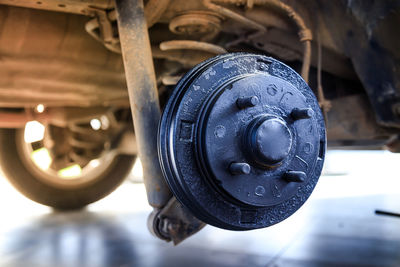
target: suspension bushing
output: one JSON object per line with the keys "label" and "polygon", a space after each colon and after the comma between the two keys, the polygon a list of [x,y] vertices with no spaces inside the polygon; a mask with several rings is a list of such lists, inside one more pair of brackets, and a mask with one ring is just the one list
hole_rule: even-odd
{"label": "suspension bushing", "polygon": [[241,53],[222,55],[208,60],[196,66],[179,81],[165,108],[159,128],[159,157],[164,175],[172,191],[178,200],[197,217],[206,223],[222,228],[234,230],[245,230],[266,227],[279,222],[293,214],[306,200],[312,192],[319,178],[323,164],[326,144],[326,136],[322,113],[313,92],[298,74],[288,66],[276,60],[265,56]]}

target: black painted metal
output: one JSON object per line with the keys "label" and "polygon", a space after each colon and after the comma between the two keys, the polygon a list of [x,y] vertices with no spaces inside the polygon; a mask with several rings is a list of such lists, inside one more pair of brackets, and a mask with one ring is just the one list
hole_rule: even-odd
{"label": "black painted metal", "polygon": [[222,55],[208,60],[195,67],[180,80],[164,111],[159,130],[159,156],[164,175],[176,198],[196,216],[208,224],[231,230],[245,230],[265,227],[279,222],[293,214],[307,199],[315,186],[320,175],[324,159],[326,140],[323,118],[316,99],[309,87],[295,71],[277,60],[265,56],[241,53]]}

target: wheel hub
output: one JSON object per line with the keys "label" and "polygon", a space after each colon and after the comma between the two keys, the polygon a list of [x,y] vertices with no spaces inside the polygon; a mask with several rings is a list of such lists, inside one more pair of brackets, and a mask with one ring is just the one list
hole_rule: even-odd
{"label": "wheel hub", "polygon": [[159,144],[160,160],[165,177],[176,197],[199,218],[205,222],[222,228],[240,230],[251,229],[269,226],[286,218],[296,211],[305,201],[311,193],[321,172],[324,156],[326,138],[322,115],[314,95],[298,74],[284,64],[270,58],[247,54],[227,54],[209,60],[197,66],[180,81],[164,112],[159,133]]}
{"label": "wheel hub", "polygon": [[286,123],[282,118],[263,116],[255,119],[250,123],[249,128],[245,136],[245,150],[253,159],[261,165],[272,166],[278,164],[288,156],[292,143],[292,134]]}

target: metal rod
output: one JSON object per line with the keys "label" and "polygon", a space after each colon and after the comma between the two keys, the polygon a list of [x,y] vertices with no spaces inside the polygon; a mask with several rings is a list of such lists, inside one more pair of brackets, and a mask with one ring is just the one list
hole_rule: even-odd
{"label": "metal rod", "polygon": [[380,210],[375,210],[375,214],[379,215],[383,215],[395,217],[400,217],[400,213],[391,212]]}
{"label": "metal rod", "polygon": [[162,208],[168,201],[172,195],[163,177],[158,159],[157,144],[157,137],[158,125],[160,117],[160,111],[156,81],[150,44],[144,12],[143,0],[116,0],[117,17],[119,33],[125,70],[130,103],[135,130],[139,156],[141,160],[143,168],[143,176],[149,204],[155,208]]}
{"label": "metal rod", "polygon": [[51,114],[47,113],[48,112],[44,113],[37,114],[25,112],[0,112],[0,128],[23,128],[27,122],[31,121],[36,120],[42,123],[47,123],[51,118]]}

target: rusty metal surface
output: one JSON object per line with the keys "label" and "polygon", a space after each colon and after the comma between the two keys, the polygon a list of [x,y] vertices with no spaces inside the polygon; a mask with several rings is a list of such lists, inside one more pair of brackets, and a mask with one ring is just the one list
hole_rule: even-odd
{"label": "rusty metal surface", "polygon": [[[106,26],[109,34],[111,25],[116,35],[114,2],[110,0],[45,0],[39,1],[17,0],[0,0],[0,43],[0,107],[12,107],[25,108],[43,104],[49,107],[129,106],[125,77],[121,56],[110,52],[89,36],[84,29],[85,24],[96,16],[95,10],[106,11],[112,24]],[[148,26],[153,25],[149,33],[152,44],[153,57],[156,61],[157,79],[161,85],[165,71],[172,77],[179,77],[190,67],[210,57],[213,53],[191,50],[178,49],[163,51],[159,48],[160,43],[173,40],[204,41],[207,32],[211,32],[206,41],[230,51],[250,51],[258,53],[269,53],[289,64],[302,61],[303,48],[297,37],[298,28],[282,9],[276,7],[278,1],[270,0],[245,1],[241,0],[215,0],[211,1],[248,20],[269,30],[263,35],[253,35],[256,28],[211,10],[206,6],[210,1],[162,0],[147,1],[144,11]],[[393,0],[384,4],[378,1],[363,4],[358,1],[346,4],[332,2],[287,0],[282,2],[293,9],[321,41],[323,62],[322,67],[322,82],[326,81],[325,73],[348,80],[358,81],[362,78],[365,87],[357,92],[361,97],[368,93],[380,123],[385,126],[395,125],[398,117],[397,106],[399,97],[396,74],[388,69],[398,57],[396,46],[399,39],[389,33],[399,16],[391,11],[399,7]],[[367,75],[366,71],[373,73],[374,64],[364,64],[373,45],[377,45],[379,49],[373,52],[373,58],[383,71],[377,73],[380,79],[385,79],[390,82],[376,82],[373,75]],[[340,81],[349,92],[353,91],[352,84]],[[316,66],[317,58],[314,52],[311,58],[311,66]],[[329,99],[333,89],[324,85]],[[315,78],[311,70],[310,83],[311,88]],[[382,61],[376,60],[381,53],[386,55]],[[366,19],[365,12],[371,15],[371,23]],[[316,52],[316,43],[312,41],[311,48]],[[368,5],[383,8],[368,9]],[[173,69],[171,65],[163,63],[174,61]],[[378,100],[389,104],[378,104]],[[371,116],[372,124],[377,120]],[[393,55],[392,59],[388,58],[388,53]],[[234,42],[238,46],[228,46]],[[173,84],[170,78],[167,84]],[[377,20],[379,14],[382,19]],[[351,60],[356,68],[355,72]]]}
{"label": "rusty metal surface", "polygon": [[155,209],[149,219],[149,229],[159,237],[168,241],[172,240],[176,244],[200,230],[205,224],[196,218],[189,212],[174,198],[165,181],[158,161],[157,138],[157,131],[160,118],[160,111],[156,79],[152,59],[151,48],[144,13],[142,0],[125,1],[121,0],[116,0],[118,22],[122,52],[124,62],[135,132],[139,155],[143,168],[143,178],[147,193],[148,202]]}
{"label": "rusty metal surface", "polygon": [[221,23],[223,18],[214,12],[196,11],[193,11],[180,14],[173,18],[169,24],[169,30],[173,33],[180,35],[190,35],[195,36],[204,40],[205,36],[211,35],[213,37],[220,32],[221,28]]}
{"label": "rusty metal surface", "polygon": [[[325,10],[325,16],[321,16],[321,24],[325,24],[332,37],[343,53],[349,56],[356,72],[363,85],[376,116],[376,120],[383,126],[400,128],[400,113],[395,112],[396,107],[400,101],[400,70],[399,66],[400,58],[400,38],[397,33],[400,22],[400,1],[352,1],[335,3],[331,1],[317,1],[317,8]],[[337,27],[338,23],[342,26]]]}
{"label": "rusty metal surface", "polygon": [[281,1],[273,0],[254,0],[250,1],[244,0],[203,0],[204,5],[208,8],[234,20],[251,28],[257,29],[258,33],[252,34],[256,36],[264,34],[267,30],[265,26],[242,15],[224,7],[216,4],[217,3],[247,6],[250,10],[254,5],[269,6],[275,9],[279,12],[286,14],[289,19],[295,24],[298,29],[298,34],[300,42],[303,44],[303,63],[301,71],[301,74],[304,80],[308,83],[311,57],[311,48],[312,32],[305,22],[302,16],[291,6]]}
{"label": "rusty metal surface", "polygon": [[113,7],[113,0],[42,0],[38,1],[26,0],[0,0],[0,4],[5,5],[24,7],[28,7],[28,8],[45,10],[61,12],[78,14],[89,15],[93,15],[90,11],[91,8],[108,9]]}
{"label": "rusty metal surface", "polygon": [[206,52],[217,55],[220,54],[227,53],[227,51],[222,47],[212,44],[204,42],[195,41],[189,40],[171,40],[173,41],[168,41],[160,43],[160,48],[162,51],[175,50],[197,50]]}
{"label": "rusty metal surface", "polygon": [[146,22],[144,17],[143,0],[137,0],[128,1],[122,0],[117,0],[116,2],[118,17],[118,22],[122,52],[123,56],[132,115],[135,127],[135,131],[139,155],[142,161],[144,181],[147,192],[148,200],[150,205],[156,208],[160,208],[165,205],[172,195],[163,177],[158,160],[157,145],[157,132],[160,115],[160,110],[156,80]]}
{"label": "rusty metal surface", "polygon": [[[268,30],[263,25],[248,18],[223,6],[219,5],[216,4],[217,1],[209,0],[203,0],[203,5],[209,9],[222,15],[223,16],[227,17],[249,27],[249,28],[257,30],[259,32],[265,32]],[[228,1],[222,0],[224,1],[218,1],[226,4],[231,2],[232,4],[236,4],[237,1]],[[239,1],[238,4],[242,4]]]}
{"label": "rusty metal surface", "polygon": [[162,51],[159,47],[155,46],[152,46],[152,54],[155,59],[165,59],[181,63],[184,67],[192,67],[211,57],[216,54],[206,52],[189,50],[176,50]]}
{"label": "rusty metal surface", "polygon": [[149,28],[155,24],[161,17],[165,11],[168,7],[170,0],[149,0],[146,4],[145,9],[144,7],[145,18],[147,23],[147,27],[149,27]]}
{"label": "rusty metal surface", "polygon": [[84,23],[89,19],[83,16],[30,9],[0,6],[0,107],[33,107],[39,104],[47,106],[104,106],[117,105],[128,106],[129,104],[122,61],[120,55],[110,52],[99,43],[92,39],[84,30]]}
{"label": "rusty metal surface", "polygon": [[396,133],[396,129],[385,128],[379,125],[374,119],[374,114],[366,96],[352,95],[354,96],[341,97],[330,102],[332,106],[327,118],[328,122],[327,128],[328,140],[345,143],[349,141],[376,140],[384,140],[388,138],[393,134]]}
{"label": "rusty metal surface", "polygon": [[42,122],[45,123],[49,121],[51,116],[47,113],[37,114],[26,112],[0,112],[0,128],[23,128],[26,124],[28,122],[33,120],[37,120]]}
{"label": "rusty metal surface", "polygon": [[[253,43],[256,47],[265,52],[270,53],[286,61],[292,61],[296,60],[300,61],[302,58],[302,52],[303,48],[294,35],[278,28],[274,28],[269,30],[266,34],[253,37],[249,41]],[[325,47],[322,52],[324,58],[324,62],[323,66],[325,71],[334,75],[352,80],[357,80],[356,74],[350,63],[348,58],[327,47]],[[317,67],[317,53],[313,53],[311,57],[311,66]],[[312,51],[317,51],[317,44],[315,41],[311,43]],[[253,17],[258,18],[254,14]]]}
{"label": "rusty metal surface", "polygon": [[88,33],[90,35],[96,40],[104,44],[105,47],[111,51],[117,53],[121,53],[120,45],[118,36],[117,31],[113,25],[116,20],[116,14],[115,10],[108,12],[105,10],[99,9],[95,9],[91,8],[96,17],[85,24],[85,29]]}

